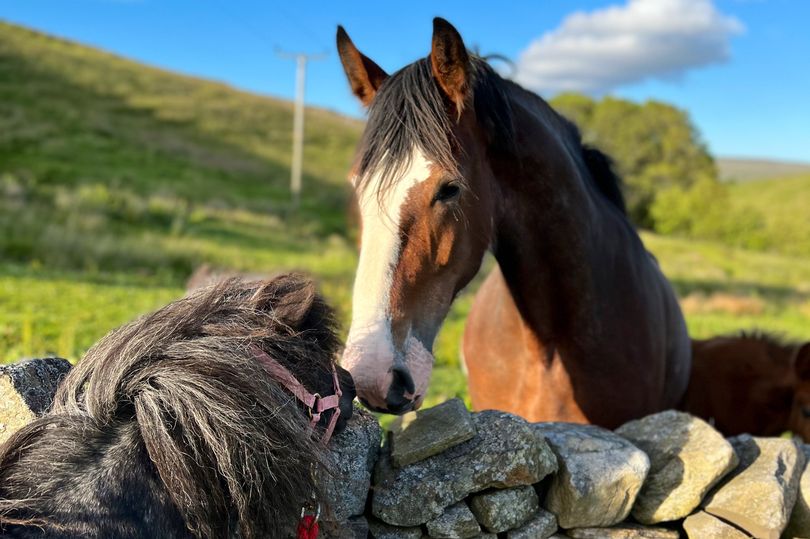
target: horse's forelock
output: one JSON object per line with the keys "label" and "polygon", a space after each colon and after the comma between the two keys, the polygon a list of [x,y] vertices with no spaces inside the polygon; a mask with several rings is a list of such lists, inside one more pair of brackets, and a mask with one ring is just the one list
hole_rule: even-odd
{"label": "horse's forelock", "polygon": [[[429,58],[424,58],[405,67],[390,77],[382,84],[369,109],[368,121],[360,144],[356,189],[375,188],[379,195],[384,195],[400,177],[399,173],[410,168],[412,156],[417,152],[452,175],[458,173],[458,164],[454,154],[458,149],[458,142],[454,136],[455,116],[448,111],[449,103],[434,79]],[[487,63],[484,59],[475,56],[471,58],[471,97],[478,120],[487,131],[495,148],[513,145],[513,130],[511,112],[504,91],[504,82]],[[375,185],[368,185],[373,179]]]}

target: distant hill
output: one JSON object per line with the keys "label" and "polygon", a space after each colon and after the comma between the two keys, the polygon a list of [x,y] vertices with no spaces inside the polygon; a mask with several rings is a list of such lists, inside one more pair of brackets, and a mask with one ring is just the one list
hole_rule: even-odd
{"label": "distant hill", "polygon": [[[302,206],[294,215],[290,211],[289,177],[293,107],[289,101],[242,92],[225,84],[172,73],[22,27],[0,22],[0,263],[30,264],[63,270],[132,272],[145,275],[165,274],[178,284],[201,262],[251,269],[280,266],[249,261],[238,253],[225,256],[226,250],[247,245],[262,249],[265,257],[301,253],[335,236],[346,238],[349,189],[346,177],[364,123],[317,107],[306,110]],[[295,268],[306,266],[291,255],[285,266]]]}
{"label": "distant hill", "polygon": [[749,181],[783,177],[805,174],[810,174],[810,163],[755,159],[741,158],[721,157],[716,159],[720,177],[724,181],[732,181],[745,182]]}

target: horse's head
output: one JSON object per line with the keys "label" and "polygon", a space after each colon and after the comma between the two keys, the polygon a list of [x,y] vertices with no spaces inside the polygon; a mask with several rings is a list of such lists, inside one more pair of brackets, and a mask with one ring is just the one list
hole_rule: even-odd
{"label": "horse's head", "polygon": [[798,348],[795,357],[795,370],[797,382],[793,399],[789,426],[791,431],[795,434],[800,436],[806,442],[810,442],[810,342],[807,342]]}
{"label": "horse's head", "polygon": [[359,205],[362,228],[360,254],[353,299],[353,318],[343,361],[354,377],[359,397],[370,409],[400,414],[422,404],[433,366],[432,345],[455,296],[474,277],[491,242],[494,216],[493,175],[489,162],[492,148],[505,143],[511,133],[506,126],[505,102],[495,81],[502,82],[482,60],[470,57],[457,30],[438,17],[435,21],[430,56],[409,65],[390,77],[375,63],[358,51],[343,29],[338,28],[337,47],[353,92],[369,109],[368,121],[351,176]]}

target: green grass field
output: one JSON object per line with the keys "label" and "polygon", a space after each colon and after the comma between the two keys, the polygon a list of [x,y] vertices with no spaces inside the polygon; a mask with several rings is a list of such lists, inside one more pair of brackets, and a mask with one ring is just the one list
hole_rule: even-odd
{"label": "green grass field", "polygon": [[[349,192],[344,178],[363,124],[323,110],[308,110],[303,206],[296,214],[290,211],[287,190],[292,111],[289,103],[244,93],[223,85],[155,70],[105,53],[0,23],[0,362],[53,353],[76,360],[108,330],[183,294],[185,280],[203,262],[216,268],[268,274],[299,269],[314,275],[346,327],[350,313],[350,292],[356,258],[354,232],[348,218]],[[768,218],[769,231],[784,244],[779,253],[753,252],[710,243],[648,235],[643,236],[681,296],[692,334],[701,337],[755,327],[781,332],[792,338],[810,338],[810,248],[802,247],[810,236],[810,175],[794,178],[772,179],[731,186],[734,202],[755,207]],[[457,357],[466,314],[479,279],[456,302],[436,343],[437,369],[428,402],[466,394]]]}

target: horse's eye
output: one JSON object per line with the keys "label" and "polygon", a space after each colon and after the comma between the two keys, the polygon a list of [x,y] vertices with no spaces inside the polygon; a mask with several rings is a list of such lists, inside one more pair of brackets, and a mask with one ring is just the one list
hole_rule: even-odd
{"label": "horse's eye", "polygon": [[459,197],[461,190],[458,184],[453,182],[442,183],[433,198],[433,203],[438,202],[446,203],[455,200]]}

